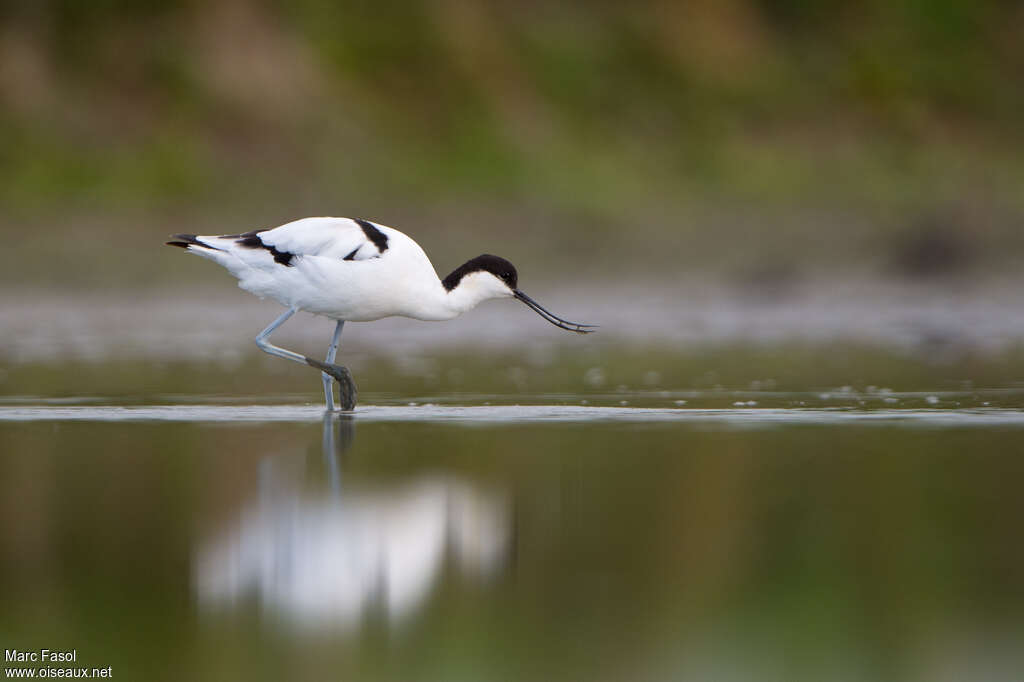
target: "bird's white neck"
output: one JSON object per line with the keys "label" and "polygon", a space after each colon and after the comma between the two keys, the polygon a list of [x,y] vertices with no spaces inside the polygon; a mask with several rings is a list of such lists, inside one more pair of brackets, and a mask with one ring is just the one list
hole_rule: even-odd
{"label": "bird's white neck", "polygon": [[475,272],[463,277],[459,283],[449,291],[439,280],[428,304],[420,306],[419,313],[413,317],[425,320],[442,320],[451,319],[474,308],[486,300],[512,297],[513,293],[505,284],[489,273],[483,272]]}

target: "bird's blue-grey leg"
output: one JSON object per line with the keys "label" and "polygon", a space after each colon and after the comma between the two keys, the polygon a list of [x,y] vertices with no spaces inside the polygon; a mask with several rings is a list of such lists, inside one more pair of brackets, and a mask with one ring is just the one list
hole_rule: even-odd
{"label": "bird's blue-grey leg", "polygon": [[[258,335],[255,340],[258,347],[266,353],[279,357],[314,367],[331,376],[339,382],[339,390],[343,410],[351,410],[355,407],[357,392],[350,373],[347,368],[317,360],[273,345],[268,340],[270,335],[296,312],[297,308],[290,308],[273,322]],[[333,395],[329,402],[329,409],[333,408]],[[336,336],[340,334],[340,324],[336,329]]]}
{"label": "bird's blue-grey leg", "polygon": [[[342,332],[344,324],[344,320],[338,320],[333,335],[332,340],[327,352],[325,363],[329,365],[334,362],[339,344],[340,336]],[[333,411],[334,405],[332,378],[328,373],[322,371],[322,380],[324,389],[326,408],[329,411]]]}
{"label": "bird's blue-grey leg", "polygon": [[256,337],[255,342],[260,349],[269,354],[303,364],[307,364],[307,358],[300,354],[275,346],[269,342],[269,338],[272,333],[292,316],[298,310],[295,308],[291,308],[286,311],[269,325]]}

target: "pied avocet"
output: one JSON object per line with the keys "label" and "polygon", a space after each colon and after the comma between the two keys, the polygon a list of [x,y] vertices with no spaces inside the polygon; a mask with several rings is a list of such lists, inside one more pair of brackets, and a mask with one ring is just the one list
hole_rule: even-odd
{"label": "pied avocet", "polygon": [[[345,321],[371,321],[394,315],[430,321],[451,319],[492,298],[517,298],[553,325],[578,333],[592,332],[594,325],[577,324],[556,316],[517,288],[517,270],[508,260],[486,253],[464,263],[441,280],[418,243],[398,230],[361,219],[314,217],[294,221],[275,228],[218,236],[177,234],[167,244],[180,247],[221,264],[239,279],[239,287],[259,296],[272,298],[289,308],[256,337],[257,346],[266,353],[321,369],[327,410],[334,410],[332,377],[337,381],[343,410],[351,410],[355,407],[357,391],[349,369],[333,364]],[[270,344],[270,334],[300,309],[336,320],[336,327],[324,362]]]}

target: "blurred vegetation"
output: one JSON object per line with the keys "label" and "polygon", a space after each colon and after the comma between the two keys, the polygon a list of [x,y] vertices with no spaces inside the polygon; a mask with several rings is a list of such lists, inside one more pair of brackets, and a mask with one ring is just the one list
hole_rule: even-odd
{"label": "blurred vegetation", "polygon": [[[761,0],[539,3],[442,0],[395,2],[124,0],[17,0],[0,5],[0,231],[34,231],[27,248],[5,253],[1,278],[51,284],[160,283],[161,271],[181,264],[153,246],[167,231],[238,231],[312,214],[364,215],[409,230],[431,252],[445,246],[467,257],[485,249],[535,261],[577,254],[581,273],[597,276],[619,259],[659,272],[693,266],[751,278],[851,266],[920,277],[1008,269],[1024,251],[1024,134],[1019,117],[1024,108],[1024,4],[1002,0],[872,0],[856,3]],[[116,249],[95,248],[93,270],[70,281],[44,281],[39,268],[51,258],[71,260],[82,250],[82,234],[133,251],[147,272],[123,271]]]}

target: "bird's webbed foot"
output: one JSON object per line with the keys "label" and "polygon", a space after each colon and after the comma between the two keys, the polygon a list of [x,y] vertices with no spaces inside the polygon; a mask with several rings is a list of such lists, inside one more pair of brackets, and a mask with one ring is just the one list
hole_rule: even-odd
{"label": "bird's webbed foot", "polygon": [[339,396],[341,409],[344,411],[353,411],[356,405],[358,394],[357,388],[350,371],[346,367],[337,365],[330,365],[335,371],[330,373],[337,381],[339,388]]}
{"label": "bird's webbed foot", "polygon": [[325,373],[334,379],[338,384],[339,388],[340,408],[344,411],[353,411],[356,405],[358,393],[356,385],[348,368],[344,366],[322,362],[313,358],[306,357],[306,362],[311,366]]}

